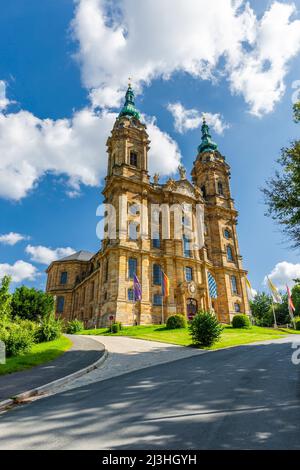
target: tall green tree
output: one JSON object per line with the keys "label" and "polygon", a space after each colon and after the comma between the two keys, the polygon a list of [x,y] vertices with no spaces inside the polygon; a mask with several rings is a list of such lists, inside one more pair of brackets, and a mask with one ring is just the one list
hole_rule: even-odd
{"label": "tall green tree", "polygon": [[37,290],[33,288],[29,288],[25,286],[21,286],[15,290],[13,295],[11,304],[12,312],[12,316],[35,321],[40,321],[49,317],[53,313],[54,309],[54,301],[53,296],[47,294],[40,290]]}
{"label": "tall green tree", "polygon": [[251,311],[257,325],[266,326],[271,326],[272,322],[272,297],[266,293],[262,292],[257,294],[254,299],[250,303]]}
{"label": "tall green tree", "polygon": [[8,276],[4,276],[1,281],[0,292],[0,321],[3,320],[9,319],[11,312],[11,304],[12,296],[9,290],[11,281],[11,278]]}
{"label": "tall green tree", "polygon": [[[300,140],[294,140],[289,148],[282,148],[281,155],[277,162],[282,169],[276,171],[274,176],[266,182],[266,187],[262,189],[267,207],[267,215],[273,218],[281,227],[283,232],[292,243],[293,248],[300,248]],[[295,104],[293,109],[295,122],[300,123],[300,101]]]}

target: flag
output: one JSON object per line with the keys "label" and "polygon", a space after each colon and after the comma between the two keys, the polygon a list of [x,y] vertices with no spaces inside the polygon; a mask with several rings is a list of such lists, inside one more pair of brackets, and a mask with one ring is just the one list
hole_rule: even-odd
{"label": "flag", "polygon": [[134,273],[134,300],[136,301],[140,301],[142,298],[142,290],[140,282],[136,275]]}
{"label": "flag", "polygon": [[161,273],[162,277],[162,293],[163,297],[168,297],[169,295],[169,285],[170,285],[168,276],[162,271]]}
{"label": "flag", "polygon": [[215,279],[209,271],[208,273],[208,279],[209,293],[211,298],[217,298],[217,285]]}
{"label": "flag", "polygon": [[286,286],[287,290],[288,298],[288,305],[290,316],[292,320],[293,321],[294,321],[294,317],[295,307],[292,299],[291,292],[288,286]]}
{"label": "flag", "polygon": [[255,295],[254,294],[255,291],[254,291],[250,282],[248,278],[246,276],[245,280],[248,293],[248,296],[250,300],[253,300]]}
{"label": "flag", "polygon": [[269,278],[270,277],[267,277],[269,289],[270,289],[274,304],[275,303],[282,303],[282,299],[281,295],[280,295],[278,290]]}

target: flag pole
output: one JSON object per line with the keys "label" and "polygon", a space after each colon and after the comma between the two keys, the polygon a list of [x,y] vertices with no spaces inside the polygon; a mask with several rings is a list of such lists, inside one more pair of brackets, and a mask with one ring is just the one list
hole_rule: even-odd
{"label": "flag pole", "polygon": [[272,308],[274,319],[274,328],[278,328],[276,317],[274,305],[273,301],[272,303]]}

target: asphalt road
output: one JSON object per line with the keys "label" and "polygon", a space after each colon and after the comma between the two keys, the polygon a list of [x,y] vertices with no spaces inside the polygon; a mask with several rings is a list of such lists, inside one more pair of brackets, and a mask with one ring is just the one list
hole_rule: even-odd
{"label": "asphalt road", "polygon": [[82,337],[74,335],[65,335],[72,340],[73,345],[68,351],[54,360],[26,370],[6,375],[0,376],[0,400],[9,399],[19,394],[46,384],[64,377],[88,366],[99,360],[104,353],[104,346],[99,342],[87,337]]}
{"label": "asphalt road", "polygon": [[0,416],[0,449],[7,449],[300,449],[300,365],[294,365],[291,360],[292,353],[291,344],[276,344],[247,346],[195,356],[133,372],[125,375],[64,392],[14,409]]}

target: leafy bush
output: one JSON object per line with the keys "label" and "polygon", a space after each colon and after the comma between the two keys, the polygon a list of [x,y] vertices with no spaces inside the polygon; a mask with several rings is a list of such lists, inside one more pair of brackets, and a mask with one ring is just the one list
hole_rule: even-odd
{"label": "leafy bush", "polygon": [[179,329],[184,328],[187,326],[187,322],[185,317],[183,315],[177,314],[176,315],[170,316],[167,321],[167,323],[166,325],[167,329]]}
{"label": "leafy bush", "polygon": [[208,312],[203,311],[198,313],[193,319],[189,326],[189,331],[192,337],[193,344],[204,346],[206,347],[211,346],[220,339],[223,328],[218,321],[216,317],[212,314]]}
{"label": "leafy bush", "polygon": [[110,328],[111,333],[118,333],[122,328],[122,324],[120,322],[116,322],[112,324]]}
{"label": "leafy bush", "polygon": [[11,304],[12,296],[9,291],[10,284],[12,279],[8,276],[4,276],[2,279],[0,287],[0,320],[4,321],[9,319],[10,318],[11,310]]}
{"label": "leafy bush", "polygon": [[54,309],[54,300],[53,296],[42,291],[33,288],[29,288],[25,286],[22,286],[16,289],[12,297],[11,306],[12,312],[12,316],[35,321],[40,321],[49,317],[53,313]]}
{"label": "leafy bush", "polygon": [[295,317],[295,320],[296,330],[300,330],[300,316],[296,316],[298,317]]}
{"label": "leafy bush", "polygon": [[62,332],[63,325],[61,320],[56,320],[53,314],[49,318],[42,320],[41,324],[39,326],[37,331],[36,338],[37,342],[45,342],[52,341],[59,338],[61,336]]}
{"label": "leafy bush", "polygon": [[84,323],[76,319],[68,322],[67,323],[65,329],[66,333],[70,334],[74,334],[79,332],[83,330],[84,328]]}
{"label": "leafy bush", "polygon": [[23,354],[29,351],[34,343],[34,332],[20,324],[11,322],[7,323],[0,326],[0,340],[5,343],[6,351],[6,356],[14,356]]}
{"label": "leafy bush", "polygon": [[232,320],[232,327],[235,328],[250,328],[251,326],[251,324],[248,316],[243,314],[237,314],[239,315],[235,315]]}

